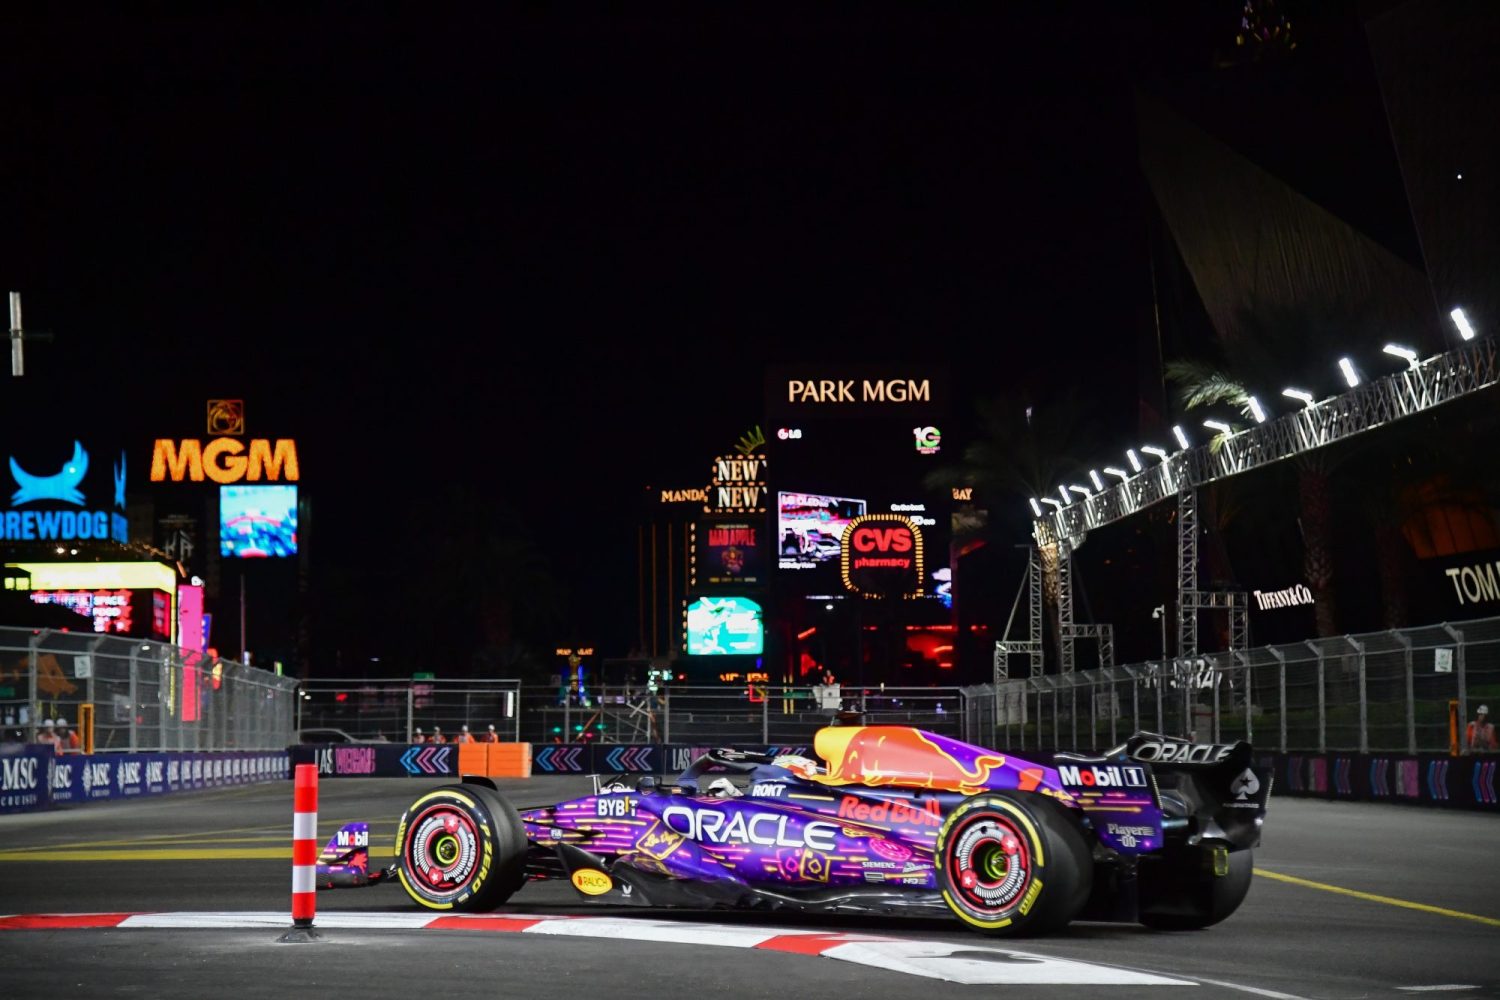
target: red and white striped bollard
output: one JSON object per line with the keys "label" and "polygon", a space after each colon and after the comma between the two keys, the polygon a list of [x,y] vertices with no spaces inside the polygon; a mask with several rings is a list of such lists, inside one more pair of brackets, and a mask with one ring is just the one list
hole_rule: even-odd
{"label": "red and white striped bollard", "polygon": [[294,929],[310,929],[313,925],[316,907],[316,872],[319,855],[317,839],[317,796],[318,770],[316,764],[299,764],[295,766],[291,904]]}

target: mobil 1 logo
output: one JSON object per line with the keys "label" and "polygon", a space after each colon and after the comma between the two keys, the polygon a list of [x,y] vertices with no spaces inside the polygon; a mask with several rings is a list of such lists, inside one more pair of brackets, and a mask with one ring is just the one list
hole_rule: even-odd
{"label": "mobil 1 logo", "polygon": [[1146,768],[1136,765],[1059,765],[1058,772],[1062,784],[1070,790],[1112,790],[1143,789],[1147,787]]}

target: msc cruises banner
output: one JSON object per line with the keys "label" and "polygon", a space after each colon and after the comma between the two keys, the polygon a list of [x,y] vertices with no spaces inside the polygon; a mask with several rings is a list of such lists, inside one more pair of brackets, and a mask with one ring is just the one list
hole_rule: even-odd
{"label": "msc cruises banner", "polygon": [[47,745],[0,747],[0,813],[28,811],[58,805],[70,805],[242,785],[287,778],[290,773],[286,751],[256,751],[128,753],[58,755]]}

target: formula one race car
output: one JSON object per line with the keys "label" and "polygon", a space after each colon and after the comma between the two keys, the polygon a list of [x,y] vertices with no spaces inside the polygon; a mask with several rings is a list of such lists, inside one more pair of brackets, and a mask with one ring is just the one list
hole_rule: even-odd
{"label": "formula one race car", "polygon": [[596,782],[596,794],[518,812],[486,778],[471,778],[421,794],[399,820],[394,865],[370,872],[366,824],[350,824],[331,841],[318,871],[320,889],[397,880],[420,906],[447,911],[487,911],[503,903],[529,880],[567,879],[583,901],[616,905],[949,915],[990,934],[1043,933],[1075,919],[1133,921],[1164,929],[1195,929],[1222,921],[1247,894],[1271,781],[1270,773],[1253,765],[1250,745],[1195,744],[1143,732],[1101,757],[1057,753],[1051,767],[903,726],[851,726],[820,729],[813,747],[822,760],[721,749],[704,754],[671,785],[641,777],[634,787]]}

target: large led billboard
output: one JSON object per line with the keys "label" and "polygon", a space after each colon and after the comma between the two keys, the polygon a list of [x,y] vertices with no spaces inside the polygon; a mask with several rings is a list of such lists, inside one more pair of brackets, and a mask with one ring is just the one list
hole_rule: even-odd
{"label": "large led billboard", "polygon": [[85,590],[32,590],[28,596],[33,603],[60,606],[90,620],[94,632],[171,640],[173,636],[170,626],[171,595],[163,591],[122,588],[100,588]]}
{"label": "large led billboard", "polygon": [[791,570],[812,569],[820,564],[839,559],[842,533],[850,522],[866,513],[866,501],[818,494],[779,491],[777,528],[778,568]]}
{"label": "large led billboard", "polygon": [[690,558],[690,586],[745,589],[765,585],[763,547],[765,528],[764,524],[746,520],[704,520],[697,523]]}
{"label": "large led billboard", "polygon": [[691,601],[686,610],[686,648],[688,655],[758,655],[764,651],[764,629],[762,608],[757,602],[743,597],[705,597]]}
{"label": "large led billboard", "polygon": [[297,552],[297,487],[288,485],[256,486],[220,486],[220,540],[221,556],[247,558],[295,556]]}

